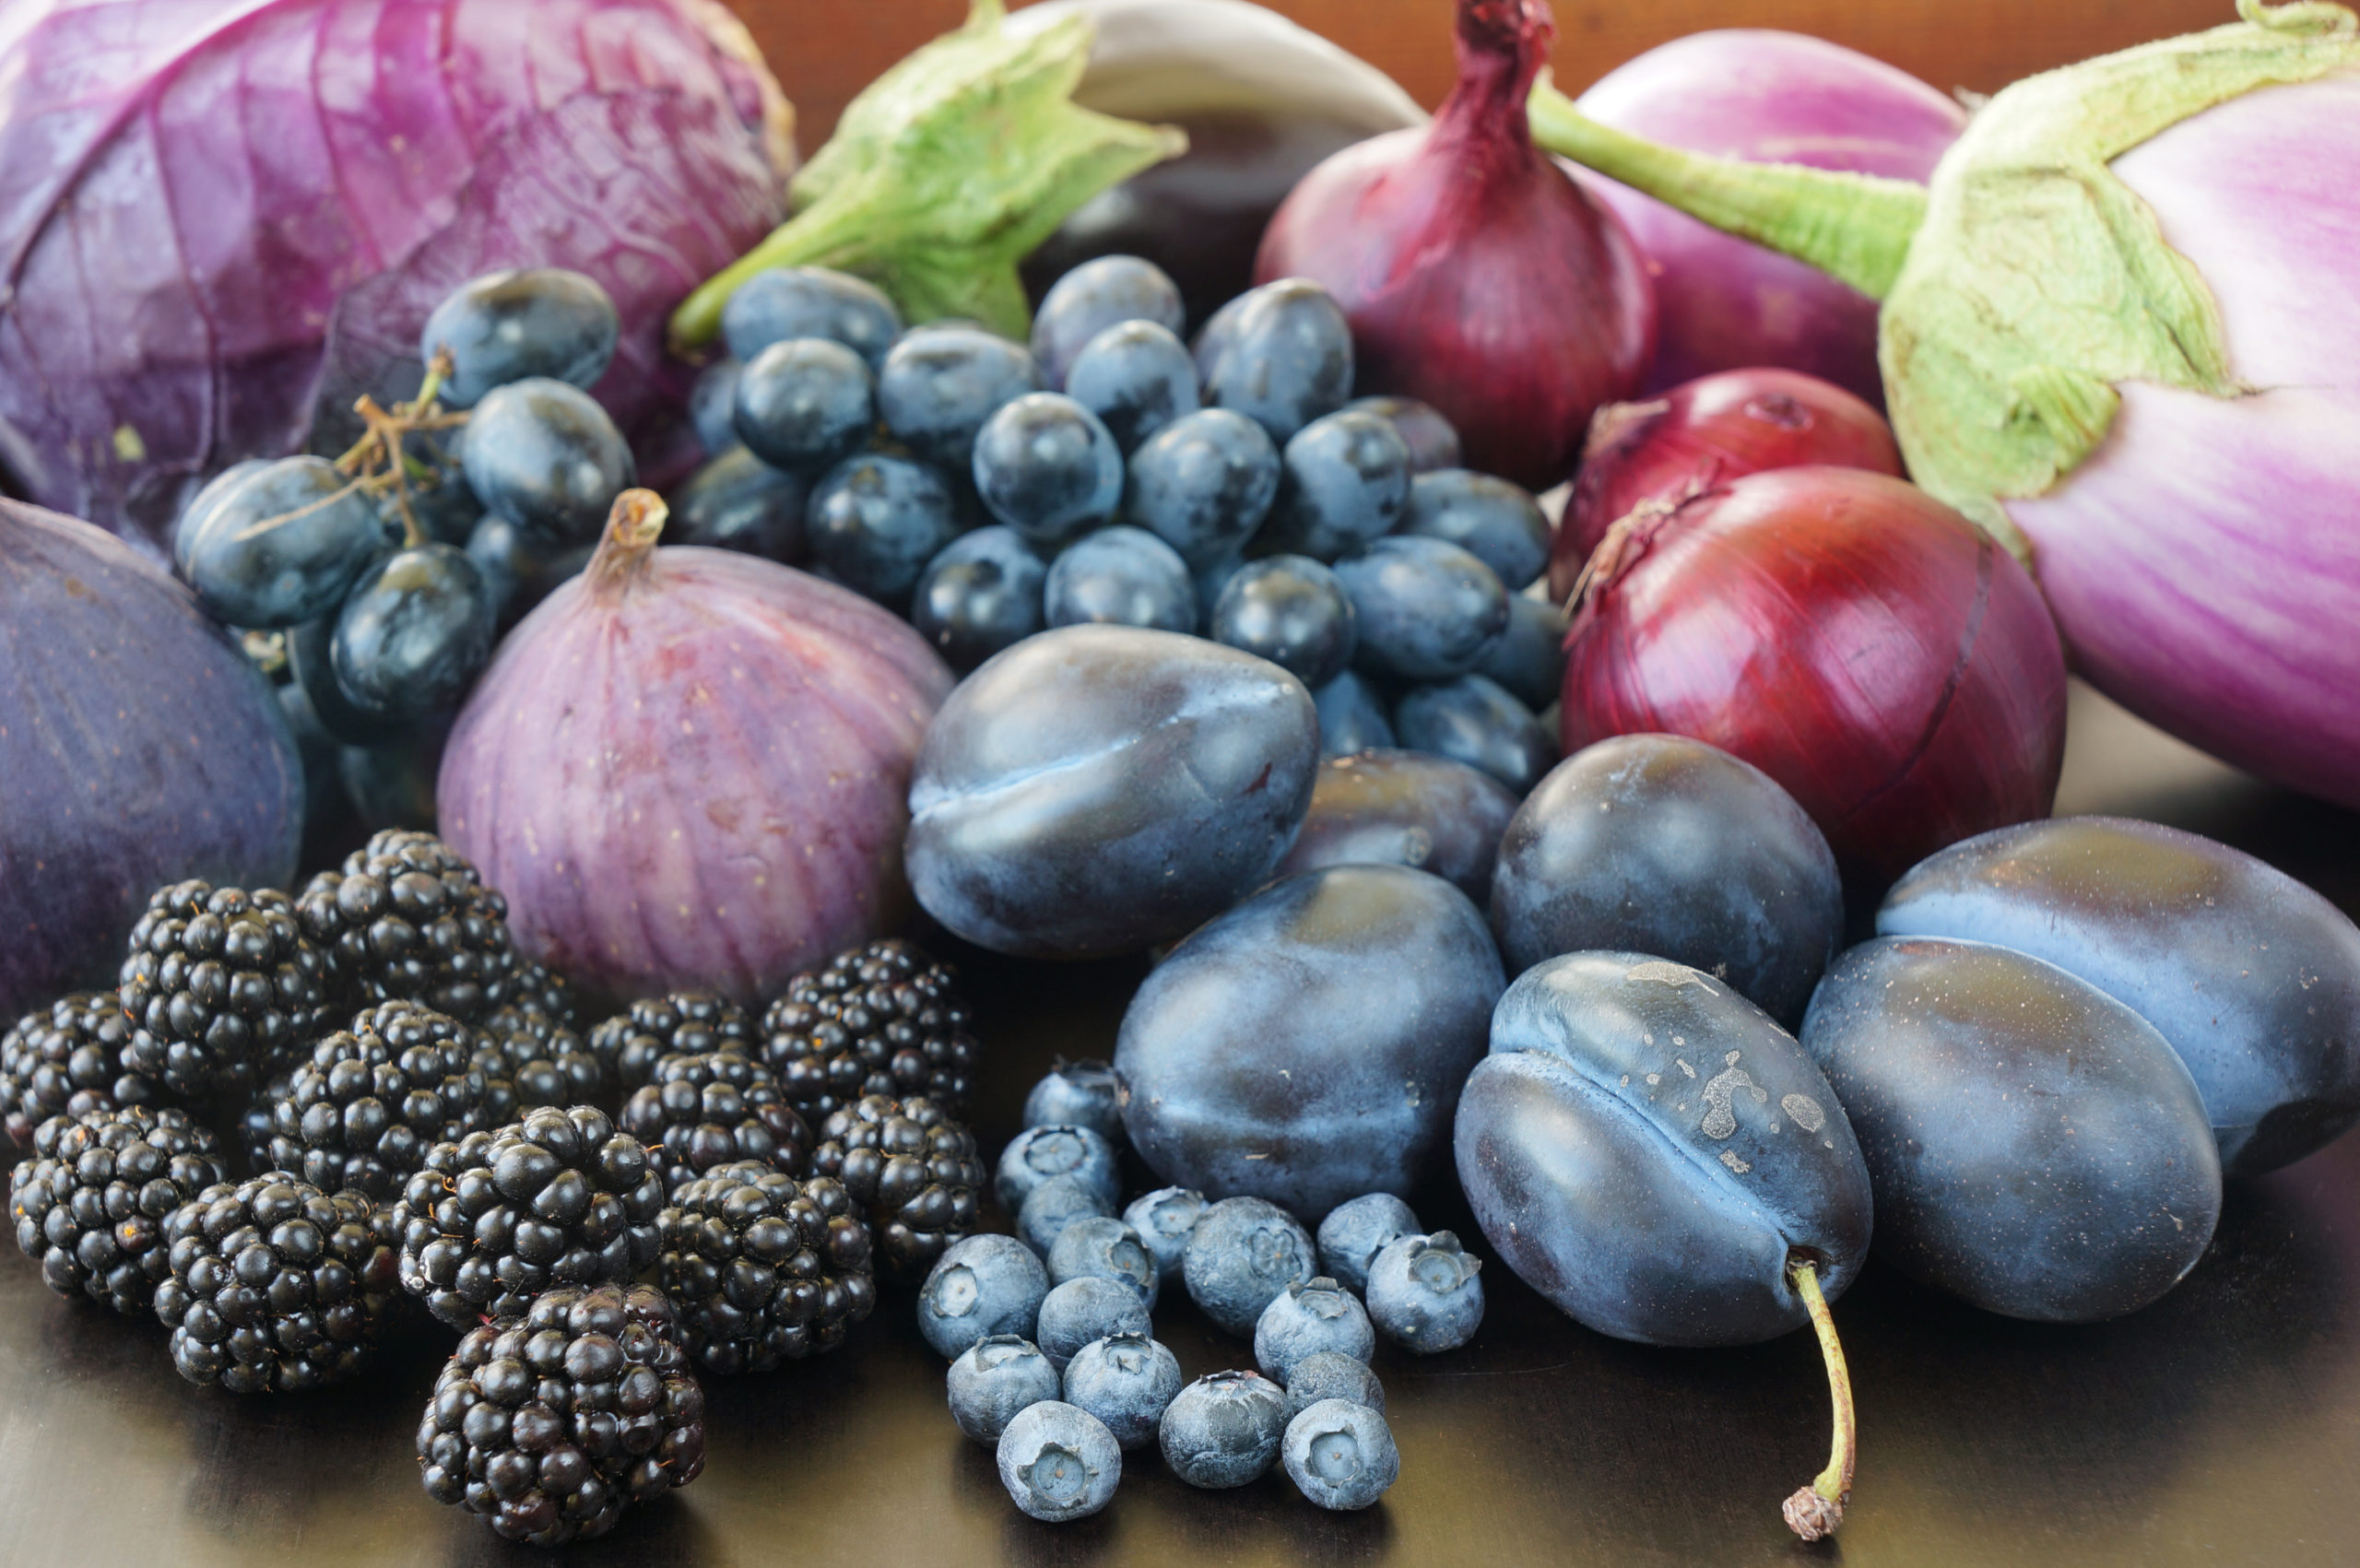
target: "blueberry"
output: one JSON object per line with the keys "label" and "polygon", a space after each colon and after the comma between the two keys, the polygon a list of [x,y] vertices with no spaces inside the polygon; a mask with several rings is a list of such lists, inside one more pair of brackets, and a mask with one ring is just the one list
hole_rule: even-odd
{"label": "blueberry", "polygon": [[1141,320],[1114,325],[1098,335],[1074,360],[1065,380],[1064,391],[1102,420],[1124,454],[1130,454],[1156,431],[1199,409],[1199,395],[1194,363],[1185,345],[1166,327]]}
{"label": "blueberry", "polygon": [[1317,690],[1315,700],[1319,721],[1321,754],[1329,758],[1347,757],[1372,749],[1395,748],[1397,738],[1384,697],[1365,677],[1349,669]]}
{"label": "blueberry", "polygon": [[981,1339],[998,1334],[1029,1338],[1036,1329],[1039,1308],[1049,1288],[1045,1267],[1039,1256],[1010,1236],[981,1232],[961,1239],[947,1249],[930,1270],[919,1293],[918,1320],[926,1341],[940,1354],[954,1358]]}
{"label": "blueberry", "polygon": [[736,385],[743,369],[742,362],[733,357],[716,360],[701,371],[690,395],[690,421],[708,456],[719,456],[740,444],[735,428]]}
{"label": "blueberry", "polygon": [[914,627],[961,673],[969,672],[997,653],[1044,629],[1043,603],[1047,566],[1013,529],[994,525],[962,535],[944,547],[926,566],[914,591],[910,619]]}
{"label": "blueberry", "polygon": [[1403,696],[1394,713],[1395,732],[1400,747],[1452,758],[1490,774],[1519,796],[1528,793],[1557,760],[1557,744],[1534,715],[1495,682],[1481,675],[1469,675],[1414,689]]}
{"label": "blueberry", "polygon": [[1290,1418],[1323,1399],[1337,1398],[1382,1412],[1386,1405],[1382,1383],[1366,1362],[1333,1351],[1315,1351],[1293,1363],[1287,1385]]}
{"label": "blueberry", "polygon": [[1206,409],[1180,418],[1153,433],[1131,454],[1128,466],[1128,518],[1163,538],[1199,572],[1236,554],[1262,525],[1278,496],[1282,472],[1280,450],[1257,423],[1228,409]]}
{"label": "blueberry", "polygon": [[776,268],[754,275],[737,289],[724,308],[721,328],[732,357],[749,362],[774,344],[800,338],[825,338],[852,349],[873,369],[880,365],[903,327],[898,312],[886,294],[863,279],[824,267]]}
{"label": "blueberry", "polygon": [[1353,603],[1359,629],[1355,665],[1373,676],[1416,681],[1444,680],[1473,671],[1509,624],[1509,598],[1498,577],[1470,552],[1441,540],[1413,535],[1382,538],[1337,562],[1336,574]]}
{"label": "blueberry", "polygon": [[667,500],[670,514],[662,539],[667,545],[695,545],[741,551],[796,566],[805,557],[805,515],[810,488],[805,477],[768,466],[740,443],[702,464]]}
{"label": "blueberry", "polygon": [[1156,1438],[1162,1415],[1184,1384],[1180,1368],[1173,1351],[1144,1334],[1115,1334],[1083,1347],[1066,1366],[1062,1396],[1068,1402],[1100,1419],[1126,1452],[1144,1447]]}
{"label": "blueberry", "polygon": [[1822,833],[1787,791],[1750,764],[1695,739],[1664,735],[1633,735],[1595,743],[1556,766],[1521,805],[1504,836],[1491,899],[1492,925],[1510,969],[1519,973],[1560,953],[1605,949],[1648,952],[1714,974],[1788,1028],[1798,1025],[1820,976],[1841,945],[1845,909],[1836,863]]}
{"label": "blueberry", "polygon": [[1550,522],[1530,492],[1506,479],[1456,467],[1415,476],[1398,532],[1406,536],[1434,537],[1458,546],[1482,560],[1512,594],[1537,581],[1548,565],[1552,537]]}
{"label": "blueberry", "polygon": [[1053,1287],[1041,1304],[1036,1340],[1042,1350],[1061,1372],[1076,1352],[1090,1342],[1118,1333],[1149,1333],[1151,1328],[1148,1307],[1130,1285],[1094,1276],[1081,1276]]}
{"label": "blueberry", "polygon": [[1287,441],[1281,455],[1282,484],[1270,517],[1256,541],[1258,549],[1299,553],[1330,562],[1380,538],[1394,530],[1406,510],[1410,480],[1409,450],[1389,420],[1363,412],[1340,412],[1314,420]]}
{"label": "blueberry", "polygon": [[952,495],[939,473],[924,464],[881,454],[866,454],[849,458],[829,470],[813,489],[806,509],[805,527],[813,572],[889,607],[904,604],[929,564],[956,538],[959,528]]}
{"label": "blueberry", "polygon": [[1268,1303],[1293,1282],[1314,1277],[1316,1252],[1310,1237],[1292,1216],[1273,1204],[1257,1197],[1231,1197],[1210,1205],[1200,1216],[1184,1249],[1183,1279],[1189,1296],[1217,1325],[1240,1337],[1250,1335]]}
{"label": "blueberry", "polygon": [[970,1345],[952,1362],[947,1375],[948,1405],[962,1433],[979,1443],[995,1445],[1016,1416],[1032,1406],[1058,1399],[1062,1388],[1057,1372],[1033,1344],[1016,1335],[993,1335]]}
{"label": "blueberry", "polygon": [[1279,873],[1291,875],[1341,864],[1395,864],[1430,872],[1451,882],[1480,904],[1490,899],[1498,844],[1518,804],[1499,782],[1460,762],[1425,753],[1379,749],[1329,759],[1321,767],[1309,813]]}
{"label": "blueberry", "polygon": [[1315,1352],[1330,1351],[1366,1361],[1375,1353],[1375,1333],[1362,1303],[1332,1279],[1324,1276],[1293,1283],[1268,1303],[1258,1319],[1254,1333],[1255,1358],[1261,1372],[1283,1385],[1289,1383],[1292,1366]]}
{"label": "blueberry", "polygon": [[362,573],[338,614],[330,647],[336,682],[353,704],[372,714],[397,720],[414,719],[454,706],[490,656],[497,608],[483,575],[466,552],[447,544],[431,543],[399,551]]}
{"label": "blueberry", "polygon": [[196,539],[216,511],[220,501],[252,475],[271,466],[269,459],[249,458],[234,464],[206,482],[183,505],[174,524],[171,546],[173,568],[185,582],[189,576],[191,553]]}
{"label": "blueberry", "polygon": [[558,380],[534,378],[494,388],[478,402],[460,441],[459,454],[468,482],[488,511],[559,543],[593,543],[604,527],[616,498],[637,480],[631,450],[605,409],[580,389]]}
{"label": "blueberry", "polygon": [[1474,671],[1493,680],[1528,708],[1538,713],[1560,701],[1566,658],[1564,644],[1570,623],[1564,610],[1548,601],[1519,594],[1510,596],[1508,627],[1490,646]]}
{"label": "blueberry", "polygon": [[994,516],[1042,549],[1056,549],[1111,518],[1121,501],[1124,477],[1123,455],[1104,424],[1081,405],[1060,394],[1030,393],[1003,404],[981,425],[974,438],[972,470],[977,491]]}
{"label": "blueberry", "polygon": [[1050,387],[1069,389],[1070,368],[1090,344],[1120,323],[1145,322],[1174,335],[1184,325],[1186,312],[1178,289],[1158,266],[1137,256],[1117,254],[1100,257],[1073,267],[1050,287],[1034,315],[1030,346]]}
{"label": "blueberry", "polygon": [[465,548],[483,577],[487,592],[496,607],[499,626],[512,626],[559,584],[582,572],[596,548],[592,544],[560,544],[495,514],[487,514],[474,527]]}
{"label": "blueberry", "polygon": [[[1203,371],[1207,402],[1243,413],[1259,422],[1276,442],[1284,442],[1313,421],[1339,409],[1350,395],[1354,371],[1352,336],[1343,312],[1319,285],[1304,278],[1286,278],[1259,287],[1240,299],[1234,317],[1208,324],[1208,336],[1220,324],[1216,357]],[[1406,475],[1407,449],[1394,433],[1395,444],[1400,447]]]}
{"label": "blueberry", "polygon": [[1044,589],[1044,616],[1051,627],[1082,624],[1128,625],[1181,633],[1194,632],[1199,621],[1196,586],[1186,564],[1170,547],[1151,533],[1122,525],[1100,529],[1062,550],[1048,570]]}
{"label": "blueberry", "polygon": [[1284,1389],[1256,1373],[1233,1371],[1212,1373],[1187,1385],[1169,1402],[1159,1427],[1159,1443],[1168,1467],[1186,1483],[1207,1490],[1244,1486],[1263,1475],[1276,1459],[1286,1424],[1287,1401]]}
{"label": "blueberry", "polygon": [[1092,1217],[1074,1220],[1057,1234],[1047,1258],[1052,1285],[1087,1277],[1108,1279],[1133,1290],[1150,1311],[1157,1302],[1161,1279],[1154,1257],[1148,1252],[1139,1233],[1121,1219]]}
{"label": "blueberry", "polygon": [[1209,1206],[1202,1192],[1174,1186],[1156,1190],[1133,1200],[1123,1211],[1122,1220],[1132,1228],[1155,1261],[1161,1281],[1168,1285],[1181,1279],[1186,1244],[1196,1224]]}
{"label": "blueberry", "polygon": [[1104,1135],[1084,1126],[1051,1125],[1027,1127],[1005,1148],[997,1173],[996,1193],[1003,1208],[1014,1213],[1036,1185],[1057,1176],[1072,1176],[1093,1187],[1110,1206],[1119,1201],[1120,1187],[1115,1146]]}
{"label": "blueberry", "polygon": [[1060,1124],[1089,1126],[1113,1140],[1122,1137],[1118,1107],[1119,1081],[1109,1062],[1092,1059],[1068,1061],[1059,1058],[1051,1072],[1036,1082],[1029,1092],[1023,1106],[1023,1125],[1028,1127]]}
{"label": "blueberry", "polygon": [[[1088,1218],[1112,1216],[1116,1205],[1099,1184],[1065,1174],[1041,1182],[1026,1195],[1016,1215],[1017,1232],[1026,1244],[1047,1257],[1060,1234],[1073,1223]],[[1052,1282],[1060,1282],[1053,1272]]]}
{"label": "blueberry", "polygon": [[1309,557],[1281,554],[1245,564],[1229,579],[1213,608],[1210,631],[1214,640],[1277,663],[1316,690],[1338,677],[1350,663],[1358,639],[1353,604],[1334,571]]}
{"label": "blueberry", "polygon": [[969,473],[977,432],[998,407],[1016,397],[1042,389],[1038,367],[1026,348],[974,326],[945,324],[912,329],[892,345],[877,374],[877,407],[888,430],[919,457],[951,474]]}
{"label": "blueberry", "polygon": [[1371,1193],[1334,1208],[1321,1222],[1316,1235],[1319,1269],[1349,1289],[1366,1295],[1369,1265],[1385,1245],[1399,1236],[1423,1233],[1414,1211],[1402,1199],[1389,1193]]}
{"label": "blueberry", "polygon": [[1368,1314],[1375,1327],[1394,1343],[1417,1354],[1434,1354],[1467,1344],[1481,1325],[1484,1303],[1480,1277],[1481,1261],[1465,1253],[1454,1233],[1445,1231],[1427,1236],[1403,1236],[1386,1244],[1370,1264],[1367,1289]]}
{"label": "blueberry", "polygon": [[1345,406],[1347,409],[1375,413],[1390,419],[1411,451],[1413,472],[1422,474],[1459,467],[1463,452],[1458,432],[1447,419],[1431,405],[1409,396],[1374,395],[1353,399]]}
{"label": "blueberry", "polygon": [[997,1465],[1002,1484],[1021,1511],[1036,1519],[1056,1523],[1086,1516],[1103,1509],[1114,1497],[1121,1474],[1121,1451],[1103,1421],[1072,1405],[1052,1400],[1032,1406],[1013,1419],[997,1443]]}
{"label": "blueberry", "polygon": [[1290,1421],[1281,1442],[1285,1471],[1308,1501],[1324,1509],[1347,1511],[1367,1508],[1398,1480],[1399,1456],[1387,1423],[1380,1413],[1366,1407],[1331,1398],[1306,1407]]}
{"label": "blueberry", "polygon": [[493,272],[463,285],[435,308],[421,331],[419,360],[430,364],[439,351],[448,350],[454,365],[438,397],[452,408],[470,408],[492,389],[535,377],[548,377],[587,390],[606,373],[620,339],[620,319],[612,300],[596,279],[559,267]]}
{"label": "blueberry", "polygon": [[803,337],[773,344],[747,361],[737,382],[733,420],[738,436],[760,459],[777,467],[810,473],[847,458],[867,444],[876,422],[874,377],[867,364],[856,351],[827,338]]}
{"label": "blueberry", "polygon": [[230,625],[252,629],[286,628],[311,621],[336,609],[360,574],[394,542],[376,507],[328,462],[314,456],[281,459],[250,473],[212,500],[188,547],[187,576],[206,613]]}

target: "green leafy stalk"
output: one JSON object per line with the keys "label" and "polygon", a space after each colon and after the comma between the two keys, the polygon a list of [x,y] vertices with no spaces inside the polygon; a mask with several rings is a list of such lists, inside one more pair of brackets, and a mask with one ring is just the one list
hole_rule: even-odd
{"label": "green leafy stalk", "polygon": [[877,79],[846,108],[835,135],[789,187],[794,216],[748,254],[697,289],[674,315],[670,331],[675,348],[690,351],[714,340],[728,296],[756,273],[780,266],[824,265],[863,276],[885,289],[911,322],[962,315],[1021,338],[1029,326],[1029,311],[1016,268],[1075,208],[1103,190],[1186,149],[1186,136],[1174,127],[1141,125],[1083,110],[1070,100],[1087,64],[1094,29],[1080,13],[1033,29],[1009,27],[1000,0],[975,0],[965,26],[922,47]]}

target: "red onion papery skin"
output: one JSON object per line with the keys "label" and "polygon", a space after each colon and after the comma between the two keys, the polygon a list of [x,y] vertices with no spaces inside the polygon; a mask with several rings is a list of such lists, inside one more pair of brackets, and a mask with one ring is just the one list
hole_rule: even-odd
{"label": "red onion papery skin", "polygon": [[1854,887],[1878,890],[1924,856],[1974,833],[2047,815],[2061,767],[2067,690],[2059,640],[2036,587],[2015,559],[1953,510],[1896,478],[1856,469],[1808,466],[1750,475],[1671,509],[1634,514],[1617,563],[1611,540],[1569,640],[1561,726],[1566,753],[1612,735],[1663,731],[1702,739],[1759,767],[1790,792],[1823,830]]}
{"label": "red onion papery skin", "polygon": [[757,556],[697,547],[653,548],[664,509],[651,493],[627,491],[588,570],[559,587],[509,635],[460,714],[445,750],[437,789],[442,834],[508,897],[512,930],[524,952],[619,999],[680,988],[712,988],[748,1005],[776,991],[795,971],[891,929],[909,903],[901,868],[910,774],[926,725],[953,683],[950,670],[905,622],[847,591]]}
{"label": "red onion papery skin", "polygon": [[1256,260],[1257,282],[1300,275],[1322,283],[1353,326],[1358,393],[1414,395],[1440,409],[1462,433],[1467,466],[1543,490],[1572,473],[1592,412],[1636,390],[1654,348],[1656,309],[1639,254],[1613,218],[1532,144],[1524,105],[1554,29],[1543,0],[1458,0],[1457,45],[1461,78],[1430,126],[1380,136],[1338,153],[1308,173],[1274,215]]}
{"label": "red onion papery skin", "polygon": [[[1959,103],[1893,66],[1821,39],[1773,29],[1720,29],[1692,34],[1643,53],[1598,80],[1575,100],[1584,112],[1610,126],[1693,151],[1924,181],[1967,120]],[[1875,301],[1810,266],[1721,232],[1600,175],[1581,177],[1621,218],[1650,265],[1660,317],[1657,358],[1646,389],[1655,392],[1719,370],[1764,364],[1800,371],[1842,385],[1882,407]]]}
{"label": "red onion papery skin", "polygon": [[1552,594],[1562,604],[1610,526],[1646,501],[1670,503],[1756,471],[1816,464],[1861,468],[1902,478],[1903,464],[1890,427],[1877,409],[1834,383],[1789,370],[1756,368],[1719,372],[1671,389],[1654,400],[1602,407],[1592,422],[1581,467],[1552,548],[1550,576]]}

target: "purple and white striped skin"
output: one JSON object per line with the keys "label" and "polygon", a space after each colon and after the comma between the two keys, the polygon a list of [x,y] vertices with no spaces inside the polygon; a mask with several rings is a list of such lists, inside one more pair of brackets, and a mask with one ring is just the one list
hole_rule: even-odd
{"label": "purple and white striped skin", "polygon": [[2360,75],[2255,91],[2190,117],[2114,160],[2113,171],[2157,213],[2165,239],[2199,269],[2219,306],[2233,373],[2255,393],[2231,401],[2149,384],[2121,384],[2121,406],[2102,446],[2046,496],[2003,504],[2035,547],[2038,576],[2071,643],[2077,669],[2111,696],[2167,731],[2269,778],[2349,806],[2360,806]]}
{"label": "purple and white striped skin", "polygon": [[[926,725],[952,684],[951,673],[907,624],[850,592],[761,558],[712,548],[673,546],[602,573],[599,561],[555,592],[508,637],[452,730],[438,784],[442,833],[507,896],[519,949],[591,988],[627,997],[684,988],[712,988],[747,1005],[777,990],[795,971],[892,929],[909,903],[901,868],[910,774]],[[600,557],[619,548],[612,524]]]}
{"label": "purple and white striped skin", "polygon": [[[1693,151],[1924,181],[1965,124],[1966,111],[1944,94],[1890,65],[1823,40],[1773,29],[1721,29],[1695,33],[1647,52],[1606,75],[1576,100],[1583,112],[1610,126]],[[1773,365],[1820,376],[1882,407],[1877,356],[1877,302],[1811,266],[1715,230],[1616,183],[1585,171],[1578,177],[1615,211],[1651,264],[1658,305],[1658,350],[1644,395],[1722,370]]]}

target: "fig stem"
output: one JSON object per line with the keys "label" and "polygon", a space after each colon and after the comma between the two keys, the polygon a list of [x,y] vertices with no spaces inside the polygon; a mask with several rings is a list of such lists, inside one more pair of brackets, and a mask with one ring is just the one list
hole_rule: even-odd
{"label": "fig stem", "polygon": [[1842,1522],[1855,1470],[1857,1449],[1857,1422],[1848,1369],[1827,1303],[1819,1286],[1814,1264],[1799,1256],[1788,1263],[1788,1278],[1805,1303],[1825,1362],[1834,1412],[1834,1430],[1829,1464],[1809,1486],[1799,1490],[1783,1503],[1782,1514],[1788,1525],[1802,1540],[1814,1541],[1833,1534]]}
{"label": "fig stem", "polygon": [[636,580],[646,569],[668,516],[668,506],[654,490],[631,488],[619,495],[584,574],[599,594],[616,594]]}

